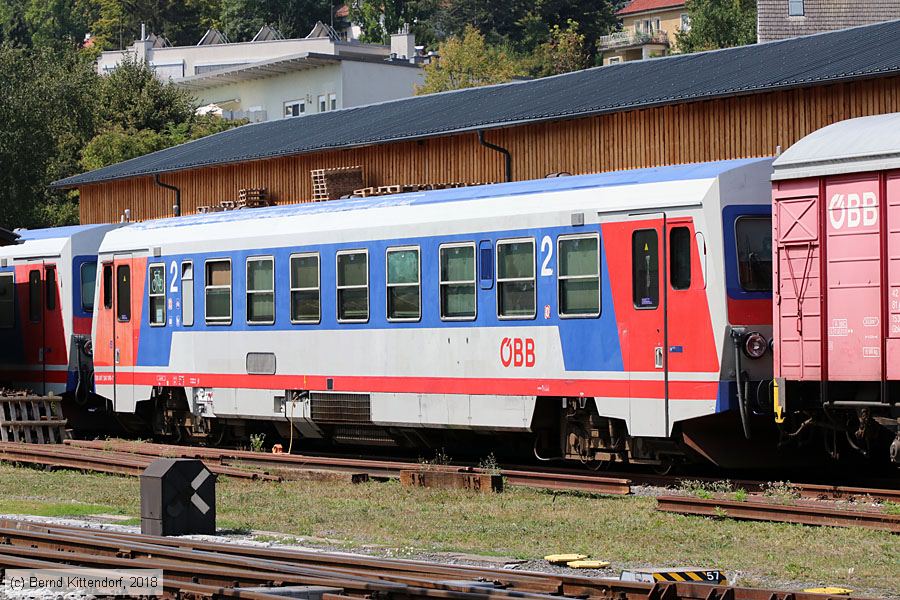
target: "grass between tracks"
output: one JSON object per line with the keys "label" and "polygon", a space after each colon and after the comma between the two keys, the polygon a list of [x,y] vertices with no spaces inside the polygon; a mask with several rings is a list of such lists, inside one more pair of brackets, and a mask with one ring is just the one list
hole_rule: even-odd
{"label": "grass between tracks", "polygon": [[[577,552],[613,562],[614,568],[642,565],[673,566],[707,566],[742,572],[742,583],[797,580],[886,592],[900,591],[900,536],[858,528],[831,528],[692,517],[656,512],[653,497],[603,497],[581,493],[557,493],[513,487],[501,494],[479,495],[458,491],[403,488],[397,482],[357,484],[306,482],[258,483],[223,478],[219,479],[217,505],[220,529],[276,531],[295,538],[323,538],[340,547],[383,546],[408,554],[451,551],[534,559],[556,552]],[[133,518],[139,516],[139,479],[65,471],[49,472],[0,465],[0,513],[19,513],[52,516],[110,514]]]}

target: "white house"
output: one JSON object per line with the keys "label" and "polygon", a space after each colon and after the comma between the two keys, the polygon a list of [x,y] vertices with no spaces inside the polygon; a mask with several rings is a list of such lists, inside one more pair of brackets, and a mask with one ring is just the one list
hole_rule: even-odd
{"label": "white house", "polygon": [[329,26],[319,23],[305,39],[282,39],[270,28],[264,27],[251,42],[229,43],[220,32],[211,29],[196,46],[171,46],[163,39],[152,35],[143,37],[126,50],[103,52],[97,62],[98,73],[110,73],[128,53],[146,62],[162,77],[191,92],[197,98],[203,112],[214,112],[226,118],[245,118],[255,122],[291,117],[412,96],[416,85],[423,82],[422,58],[417,54],[412,34],[405,33],[393,35],[390,46],[341,40]]}

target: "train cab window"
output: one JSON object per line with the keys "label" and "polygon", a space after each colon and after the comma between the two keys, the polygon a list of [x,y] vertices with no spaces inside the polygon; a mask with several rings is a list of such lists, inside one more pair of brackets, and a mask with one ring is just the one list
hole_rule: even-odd
{"label": "train cab window", "polygon": [[772,292],[772,224],[771,217],[765,216],[742,216],[735,219],[735,237],[738,265],[739,282],[744,291],[753,292]]}
{"label": "train cab window", "polygon": [[420,260],[418,247],[394,248],[388,249],[386,254],[387,276],[386,286],[387,298],[387,317],[389,321],[416,321],[421,318]]}
{"label": "train cab window", "polygon": [[339,322],[366,322],[369,316],[368,275],[368,255],[366,250],[339,252],[336,257],[337,269],[337,318]]}
{"label": "train cab window", "polygon": [[633,304],[636,309],[656,309],[659,304],[659,284],[658,235],[656,229],[634,230],[632,237],[632,264]]}
{"label": "train cab window", "polygon": [[103,268],[103,280],[102,284],[103,292],[103,305],[105,309],[111,309],[113,304],[112,296],[113,298],[113,274],[112,265],[106,264]]}
{"label": "train cab window", "polygon": [[308,253],[291,256],[290,261],[290,293],[291,323],[318,323],[320,319],[320,269],[318,253]]}
{"label": "train cab window", "polygon": [[57,290],[56,281],[56,269],[53,267],[47,267],[45,271],[46,309],[49,310],[56,310],[56,294]]}
{"label": "train cab window", "polygon": [[14,300],[15,288],[15,282],[14,273],[0,273],[0,328],[7,329],[14,327],[15,317],[15,304]]}
{"label": "train cab window", "polygon": [[165,326],[166,322],[166,296],[165,265],[161,264],[154,264],[149,266],[149,281],[148,285],[149,303],[149,322],[151,326]]}
{"label": "train cab window", "polygon": [[507,319],[526,318],[534,318],[536,313],[535,258],[535,244],[533,239],[503,240],[497,243],[497,277],[498,317]]}
{"label": "train cab window", "polygon": [[118,265],[116,269],[116,291],[117,317],[119,321],[124,322],[130,321],[131,315],[131,294],[130,265]]}
{"label": "train cab window", "polygon": [[670,230],[669,246],[670,260],[669,270],[671,287],[675,290],[686,290],[690,288],[691,282],[691,235],[688,227],[675,227]]}
{"label": "train cab window", "polygon": [[82,311],[90,313],[93,312],[96,283],[96,277],[97,263],[93,261],[82,263],[80,267],[80,300]]}
{"label": "train cab window", "polygon": [[43,307],[42,290],[42,282],[40,270],[31,270],[29,273],[28,287],[29,293],[29,320],[33,322],[41,322]]}
{"label": "train cab window", "polygon": [[193,326],[194,322],[194,283],[193,262],[184,260],[181,264],[182,295],[181,302],[181,307],[182,313],[181,318],[183,327]]}
{"label": "train cab window", "polygon": [[231,262],[228,258],[205,261],[205,319],[208,324],[226,325],[231,323],[232,311],[232,281]]}
{"label": "train cab window", "polygon": [[247,323],[252,324],[273,324],[275,319],[274,268],[274,259],[270,257],[253,257],[247,259]]}
{"label": "train cab window", "polygon": [[558,279],[558,293],[559,297],[558,310],[559,315],[564,318],[579,317],[594,317],[600,315],[600,269],[599,238],[596,234],[587,236],[567,236],[558,239],[557,265]]}
{"label": "train cab window", "polygon": [[477,305],[476,298],[476,276],[475,247],[474,243],[442,245],[439,250],[440,272],[440,296],[441,318],[445,320],[474,320],[476,316]]}

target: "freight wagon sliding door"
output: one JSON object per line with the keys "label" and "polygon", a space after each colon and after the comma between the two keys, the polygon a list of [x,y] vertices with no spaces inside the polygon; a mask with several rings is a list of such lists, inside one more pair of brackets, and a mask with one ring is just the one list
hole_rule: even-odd
{"label": "freight wagon sliding door", "polygon": [[888,175],[886,179],[886,196],[882,201],[886,203],[886,209],[881,213],[887,215],[887,219],[884,225],[887,239],[886,250],[888,290],[887,289],[886,309],[888,324],[887,328],[886,355],[887,379],[892,380],[900,380],[900,172],[895,172]]}
{"label": "freight wagon sliding door", "polygon": [[827,202],[825,223],[826,239],[826,323],[828,334],[826,379],[836,381],[879,381],[882,375],[881,282],[881,250],[879,192],[879,180],[877,175],[834,178],[826,180],[823,201]]}

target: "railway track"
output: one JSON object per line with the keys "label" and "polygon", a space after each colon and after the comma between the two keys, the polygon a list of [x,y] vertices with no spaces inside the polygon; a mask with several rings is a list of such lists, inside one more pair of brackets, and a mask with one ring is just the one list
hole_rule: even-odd
{"label": "railway track", "polygon": [[323,586],[325,592],[321,600],[342,600],[376,597],[383,600],[544,600],[574,598],[582,600],[807,600],[848,600],[848,595],[834,596],[801,592],[754,589],[687,582],[636,583],[610,579],[388,559],[182,539],[166,538],[4,519],[0,521],[0,564],[5,568],[41,568],[67,566],[106,568],[151,568],[163,570],[165,595],[172,598],[246,598],[254,600],[273,600],[289,586]]}

